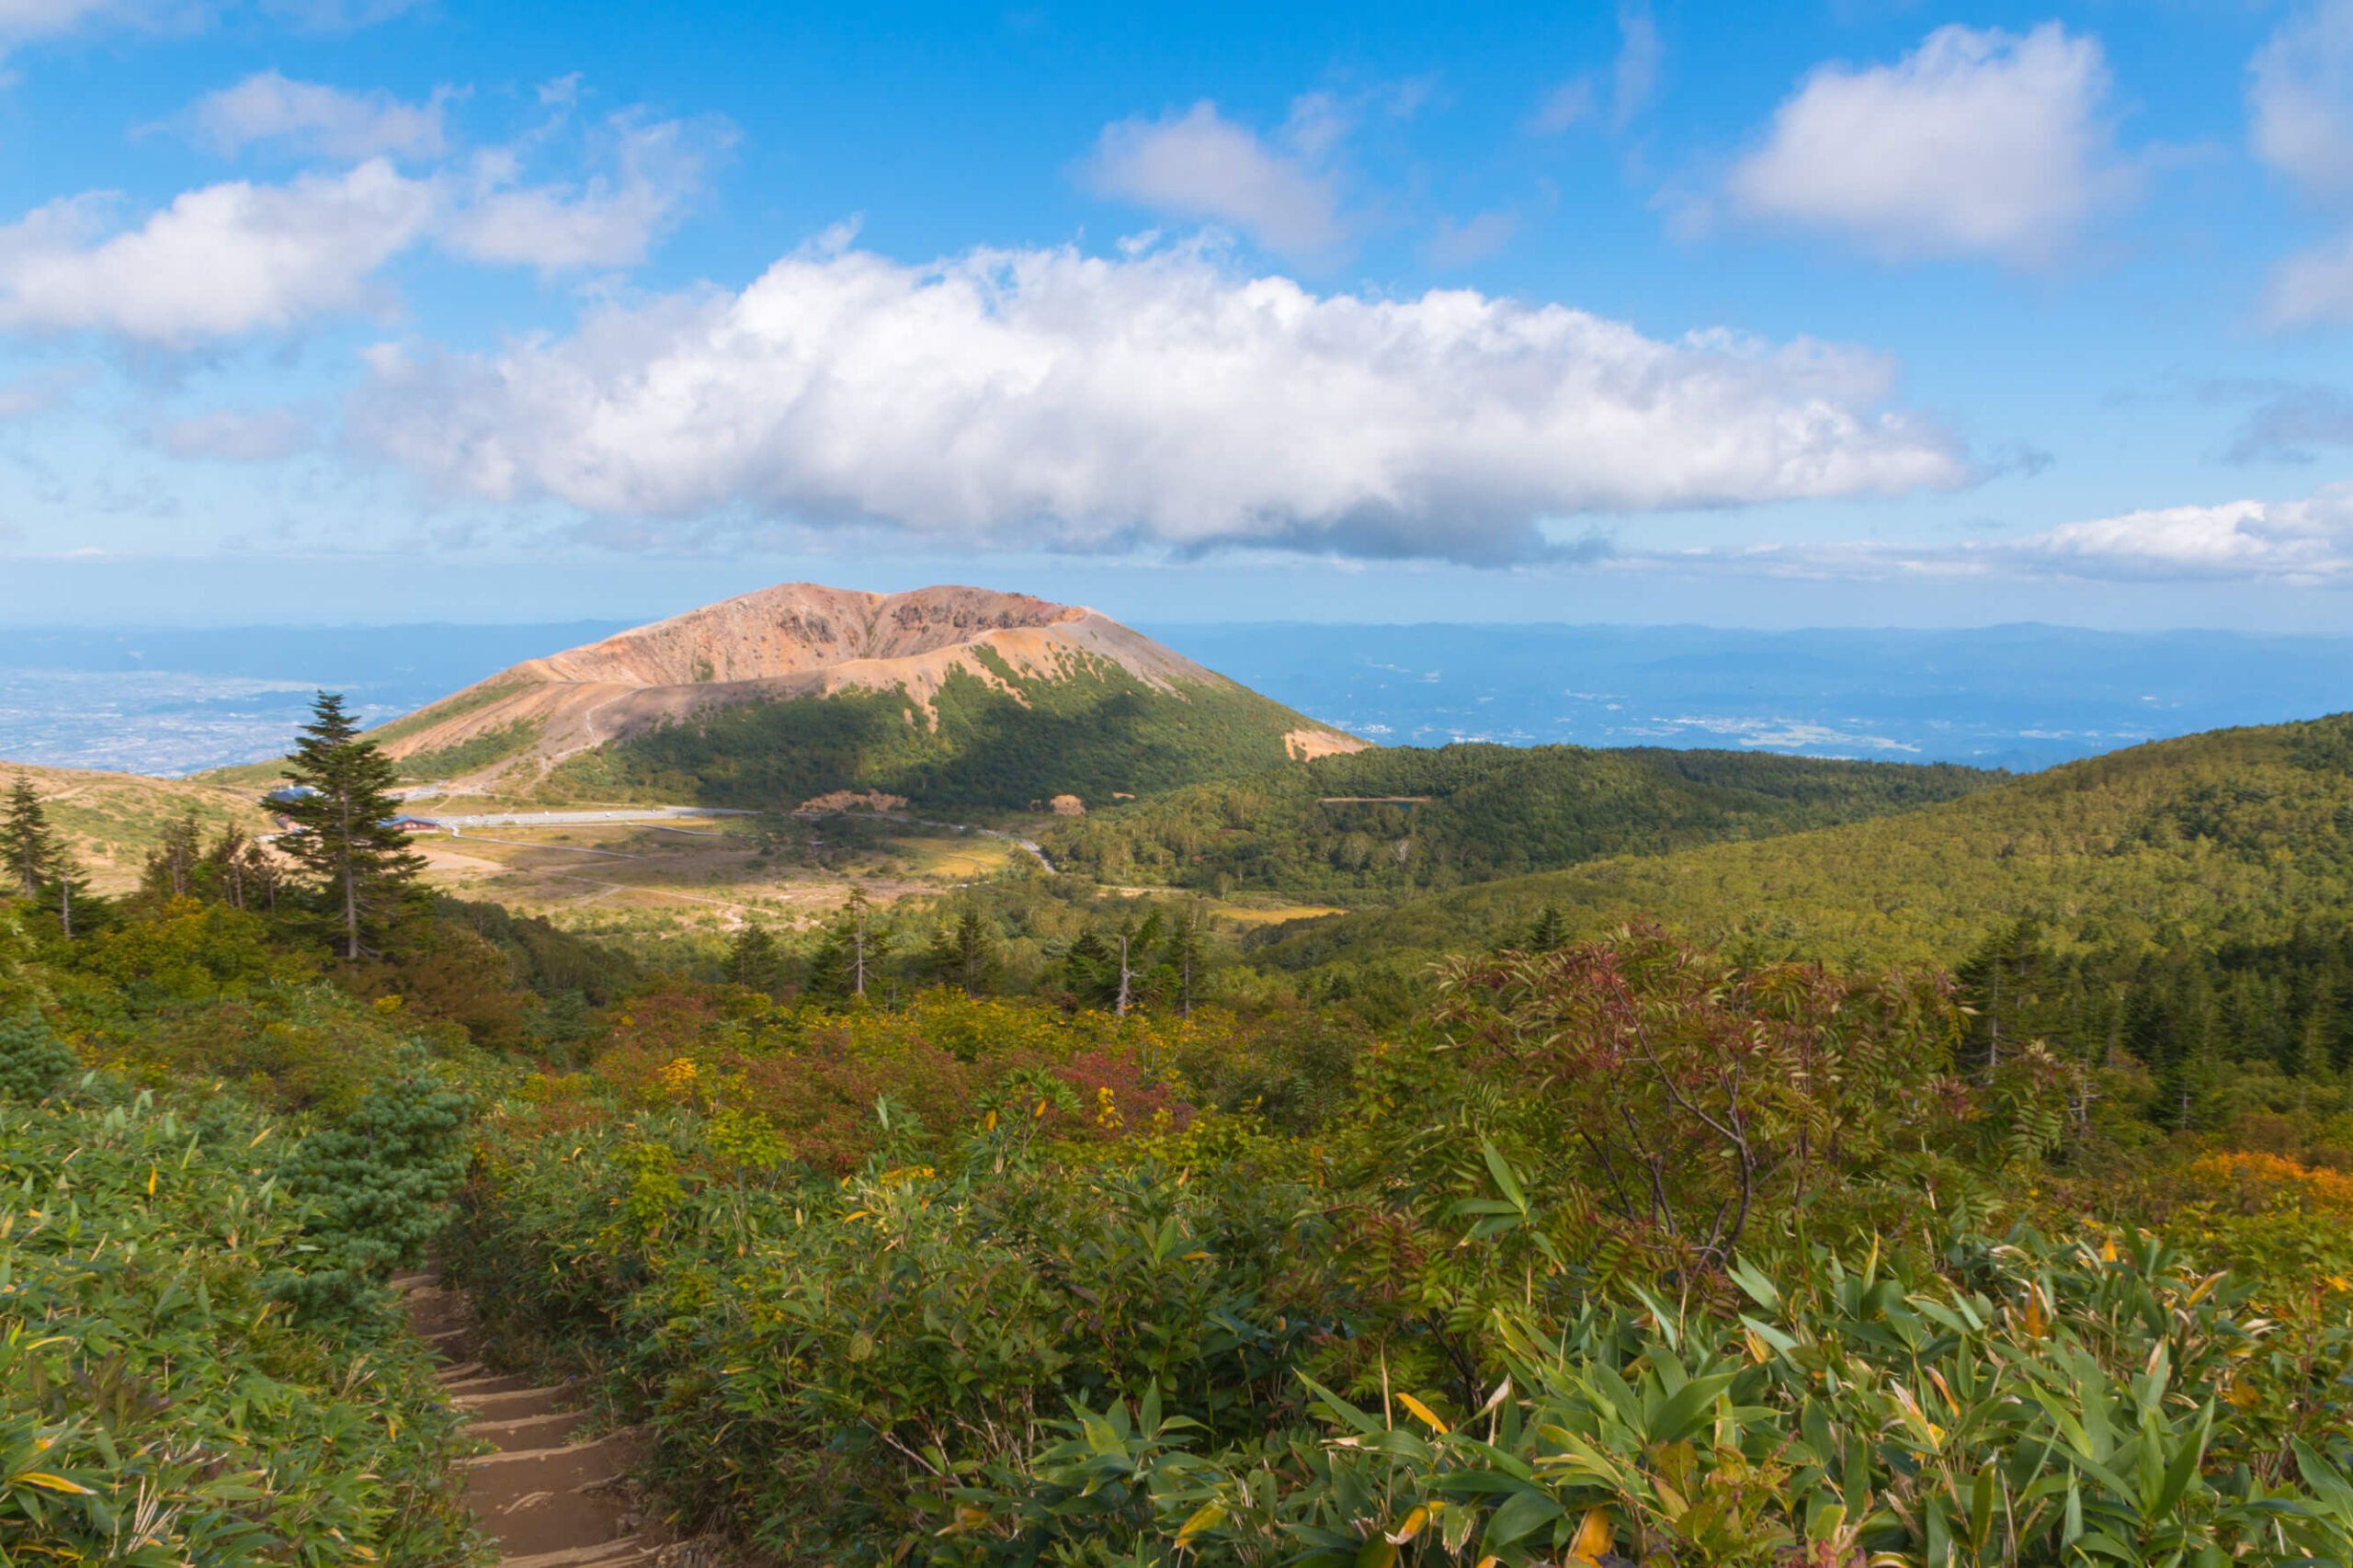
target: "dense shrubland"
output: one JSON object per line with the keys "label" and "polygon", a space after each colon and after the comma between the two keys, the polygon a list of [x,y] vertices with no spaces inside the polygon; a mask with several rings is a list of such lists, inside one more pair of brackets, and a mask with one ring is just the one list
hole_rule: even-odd
{"label": "dense shrubland", "polygon": [[[1659,900],[1681,936],[1596,900],[1483,905],[1483,917],[1304,972],[1253,968],[1306,937],[1244,955],[1186,898],[1111,900],[1080,879],[1016,876],[932,903],[851,904],[819,929],[617,949],[487,906],[396,899],[360,959],[338,958],[316,888],[254,881],[241,846],[166,847],[141,894],[84,908],[71,935],[46,895],[0,920],[0,1550],[19,1560],[462,1562],[471,1550],[445,1480],[457,1441],[392,1324],[383,1277],[429,1246],[477,1296],[487,1354],[517,1369],[574,1371],[618,1420],[642,1421],[675,1519],[792,1562],[1418,1564],[2313,1562],[2353,1561],[2353,1136],[2344,925],[2331,918],[2346,770],[2325,725],[2162,751],[2154,770],[2053,775],[1907,817],[1582,874]],[[1813,960],[1836,852],[1850,932],[1915,932]],[[1727,867],[1813,867],[1756,891]],[[2026,801],[1998,845],[1984,801]],[[1875,846],[1925,879],[1897,896]]]}
{"label": "dense shrubland", "polygon": [[2155,1134],[2108,1094],[2106,1070],[2023,1047],[1996,1067],[1966,1060],[1972,1018],[1932,972],[1838,976],[1807,965],[1741,966],[1650,931],[1457,964],[1427,1017],[1385,1038],[1310,1015],[1101,1015],[935,991],[897,1008],[809,1013],[728,987],[675,986],[631,999],[593,1069],[534,1079],[491,1117],[453,1248],[510,1355],[591,1369],[618,1411],[652,1424],[660,1474],[684,1518],[729,1528],[789,1560],[966,1562],[1553,1560],[1613,1551],[1654,1562],[2304,1561],[2353,1551],[2345,1429],[2352,1255],[2322,1170]]}

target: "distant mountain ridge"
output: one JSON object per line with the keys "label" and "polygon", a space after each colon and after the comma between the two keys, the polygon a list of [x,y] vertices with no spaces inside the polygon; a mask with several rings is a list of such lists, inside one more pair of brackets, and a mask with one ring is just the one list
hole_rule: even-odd
{"label": "distant mountain ridge", "polygon": [[1040,791],[1103,800],[1369,745],[1258,695],[1092,609],[979,588],[944,585],[890,596],[794,583],[757,591],[576,648],[520,663],[373,733],[413,778],[551,797],[660,795],[787,805],[786,794],[871,788],[935,800],[1022,807]]}

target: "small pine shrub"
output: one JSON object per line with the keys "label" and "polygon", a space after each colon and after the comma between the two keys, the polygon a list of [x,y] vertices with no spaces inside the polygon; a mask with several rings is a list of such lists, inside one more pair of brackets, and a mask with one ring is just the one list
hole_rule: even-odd
{"label": "small pine shrub", "polygon": [[281,1172],[287,1187],[311,1203],[316,1216],[307,1229],[307,1241],[320,1252],[297,1275],[281,1281],[281,1290],[307,1310],[332,1312],[347,1307],[402,1263],[417,1259],[442,1221],[442,1206],[456,1192],[465,1175],[466,1156],[460,1137],[472,1104],[468,1096],[425,1074],[413,1074],[380,1082],[344,1124],[312,1134],[290,1155]]}
{"label": "small pine shrub", "polygon": [[72,1050],[57,1037],[39,1013],[28,1011],[12,1019],[0,1020],[0,1096],[17,1101],[37,1101],[45,1097],[80,1066]]}

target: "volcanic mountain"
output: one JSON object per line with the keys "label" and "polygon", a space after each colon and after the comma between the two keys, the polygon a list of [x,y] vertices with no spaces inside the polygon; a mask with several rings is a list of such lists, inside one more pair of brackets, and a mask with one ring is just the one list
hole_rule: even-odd
{"label": "volcanic mountain", "polygon": [[409,778],[551,800],[662,799],[775,809],[837,790],[881,790],[923,801],[1022,809],[1066,794],[1091,804],[1366,746],[1364,743],[1262,697],[1093,610],[972,587],[941,586],[887,596],[797,583],[760,590],[581,647],[522,663],[375,732]]}

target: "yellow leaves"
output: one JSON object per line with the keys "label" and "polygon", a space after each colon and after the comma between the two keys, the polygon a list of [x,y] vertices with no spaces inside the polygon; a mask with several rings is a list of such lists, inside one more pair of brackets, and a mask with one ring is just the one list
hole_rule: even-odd
{"label": "yellow leaves", "polygon": [[965,1505],[959,1507],[951,1523],[936,1533],[940,1536],[961,1533],[979,1528],[987,1523],[990,1517],[987,1510],[972,1505]]}
{"label": "yellow leaves", "polygon": [[657,1078],[664,1091],[674,1099],[685,1099],[692,1096],[698,1085],[699,1065],[689,1058],[680,1057],[673,1060],[658,1071]]}
{"label": "yellow leaves", "polygon": [[1600,1558],[1609,1551],[1614,1543],[1615,1530],[1608,1510],[1601,1506],[1595,1506],[1586,1512],[1566,1551],[1565,1562],[1574,1568],[1597,1568]]}
{"label": "yellow leaves", "polygon": [[1400,1392],[1395,1396],[1396,1400],[1438,1434],[1444,1435],[1449,1431],[1449,1427],[1427,1405],[1410,1393]]}
{"label": "yellow leaves", "polygon": [[1392,1544],[1402,1545],[1413,1540],[1428,1523],[1431,1517],[1431,1508],[1427,1506],[1417,1506],[1408,1513],[1396,1530],[1386,1533],[1386,1538]]}
{"label": "yellow leaves", "polygon": [[1932,1449],[1940,1448],[1945,1437],[1945,1430],[1929,1420],[1911,1392],[1899,1384],[1890,1384],[1891,1392],[1898,1406],[1905,1424],[1924,1445]]}
{"label": "yellow leaves", "polygon": [[1225,1521],[1225,1511],[1220,1503],[1213,1501],[1205,1505],[1188,1518],[1180,1528],[1176,1539],[1178,1548],[1188,1546],[1194,1538],[1204,1531],[1216,1528]]}
{"label": "yellow leaves", "polygon": [[12,1484],[23,1484],[71,1495],[92,1495],[91,1490],[62,1476],[43,1471],[24,1471],[10,1479]]}

